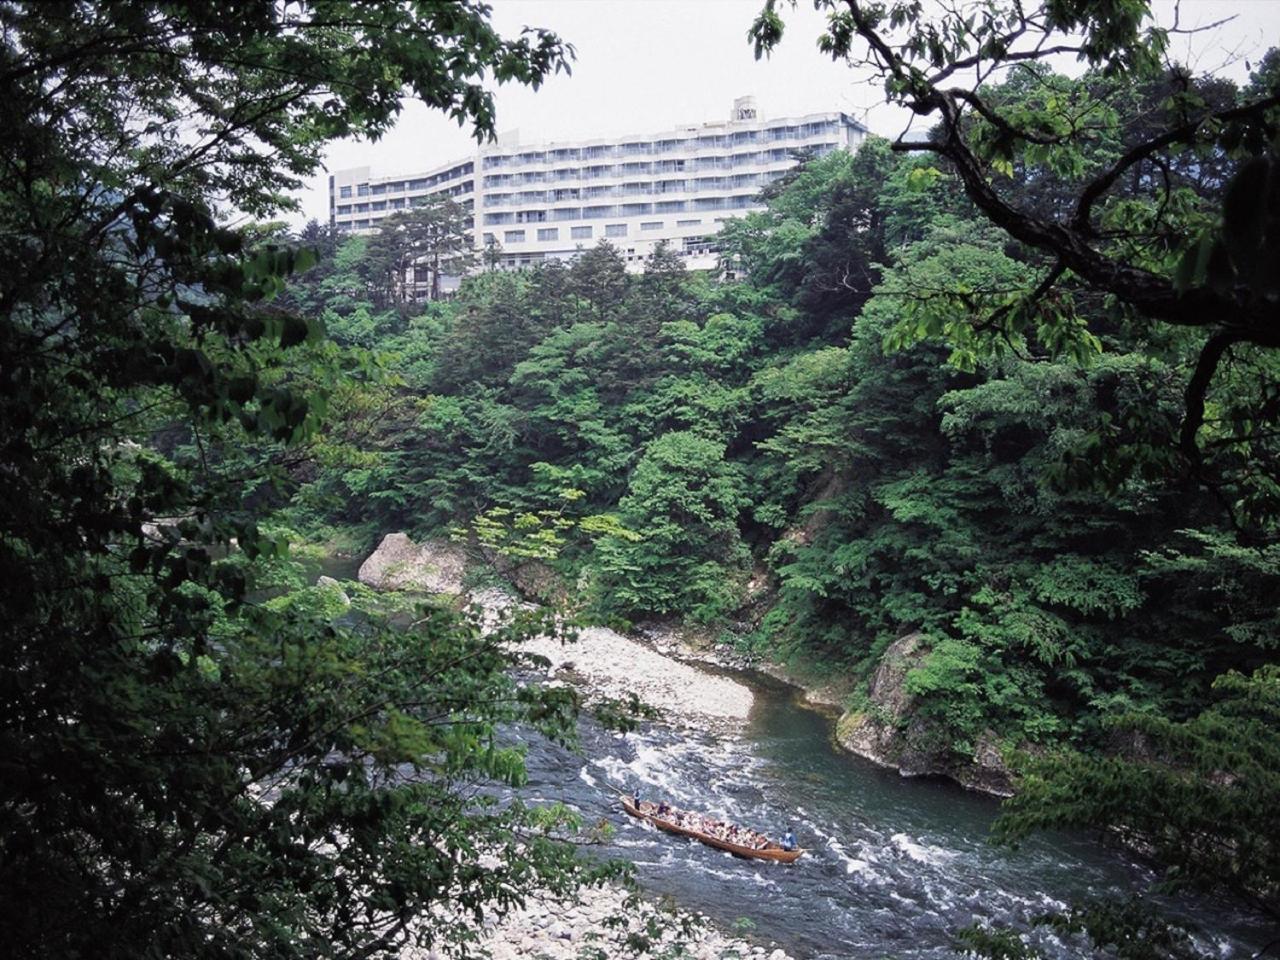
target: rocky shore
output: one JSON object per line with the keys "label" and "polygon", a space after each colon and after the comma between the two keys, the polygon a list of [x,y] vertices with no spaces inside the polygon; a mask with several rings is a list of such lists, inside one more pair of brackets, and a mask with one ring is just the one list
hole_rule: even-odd
{"label": "rocky shore", "polygon": [[[552,960],[587,960],[594,957],[638,958],[676,956],[700,960],[791,960],[788,954],[779,948],[756,945],[723,933],[708,924],[703,917],[665,910],[642,899],[627,905],[625,892],[615,887],[581,889],[575,901],[538,900],[493,926],[486,944],[494,960],[524,960],[535,956]],[[692,931],[684,934],[682,921],[692,921]]]}
{"label": "rocky shore", "polygon": [[638,631],[653,648],[684,661],[697,661],[730,669],[762,673],[798,689],[800,703],[836,718],[832,737],[838,747],[906,777],[943,776],[973,791],[997,797],[1011,797],[1014,785],[998,738],[990,731],[977,739],[972,756],[960,759],[938,745],[943,742],[915,712],[915,697],[907,690],[906,675],[926,660],[931,650],[920,633],[908,633],[886,648],[869,683],[863,704],[855,709],[848,709],[850,687],[820,676],[817,670],[797,670],[783,664],[746,656],[728,644],[717,643],[666,625],[649,625]]}

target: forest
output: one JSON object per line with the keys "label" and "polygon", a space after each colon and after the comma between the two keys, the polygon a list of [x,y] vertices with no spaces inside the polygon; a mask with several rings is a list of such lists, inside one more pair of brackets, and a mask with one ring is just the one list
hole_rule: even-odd
{"label": "forest", "polygon": [[[1015,788],[995,828],[1010,843],[1046,827],[1098,831],[1145,851],[1170,886],[1228,891],[1275,921],[1280,902],[1280,50],[1267,52],[1244,83],[1164,67],[1137,3],[1051,4],[1017,28],[1002,11],[965,28],[1019,68],[967,90],[946,87],[969,54],[912,5],[833,4],[826,53],[876,67],[888,93],[936,122],[924,147],[869,136],[856,151],[805,157],[719,234],[721,270],[688,271],[676,251],[660,247],[637,272],[609,242],[518,272],[467,248],[464,210],[447,201],[417,207],[365,236],[281,221],[280,193],[332,137],[387,128],[407,90],[487,135],[494,125],[480,72],[535,87],[571,56],[553,33],[500,38],[481,4],[353,5],[306,5],[284,32],[266,2],[238,5],[229,23],[194,5],[6,5],[2,115],[24,145],[4,147],[0,561],[6,583],[0,693],[0,930],[19,955],[388,956],[407,941],[465,954],[477,946],[471,927],[417,922],[431,911],[502,912],[535,887],[564,890],[626,876],[570,842],[583,826],[570,809],[496,800],[476,785],[523,783],[523,759],[499,734],[517,724],[570,744],[583,703],[571,689],[517,683],[521,638],[591,624],[662,624],[842,681],[846,715],[876,716],[868,688],[887,650],[911,634],[925,653],[904,678],[913,713],[894,735],[943,773],[963,771],[981,748],[998,751]],[[356,618],[311,584],[308,557],[367,553],[389,532],[460,543],[542,606],[492,635],[452,608],[422,610],[410,630],[385,598],[355,594]],[[1123,957],[1194,956],[1190,947],[1092,904],[1047,920]],[[1083,35],[1075,74],[1008,51],[1031,28]],[[998,957],[1030,955],[1009,931],[969,929],[960,946]],[[786,12],[770,1],[751,30],[762,52],[781,42]],[[165,132],[187,110],[208,119],[198,143]],[[601,721],[628,730],[640,720],[635,703],[599,707]],[[252,217],[234,228],[218,212],[228,202]],[[440,277],[466,273],[456,295],[441,296]]]}

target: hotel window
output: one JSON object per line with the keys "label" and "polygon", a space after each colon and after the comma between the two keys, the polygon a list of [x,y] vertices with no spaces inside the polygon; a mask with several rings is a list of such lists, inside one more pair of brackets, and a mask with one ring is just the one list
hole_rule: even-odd
{"label": "hotel window", "polygon": [[579,240],[592,238],[593,228],[590,226],[579,226],[571,228],[571,239]]}
{"label": "hotel window", "polygon": [[483,241],[485,245],[491,245],[497,242],[494,234],[486,231],[483,235]]}
{"label": "hotel window", "polygon": [[373,195],[381,195],[386,193],[388,187],[384,184],[378,184],[371,187],[370,192]]}
{"label": "hotel window", "polygon": [[687,219],[677,221],[677,227],[684,228],[696,226],[700,226],[702,222],[701,219]]}
{"label": "hotel window", "polygon": [[661,230],[664,224],[663,221],[654,221],[650,222],[642,222],[640,226],[642,231],[650,231]]}
{"label": "hotel window", "polygon": [[504,232],[504,242],[509,244],[512,243],[521,243],[525,241],[525,230],[508,230]]}
{"label": "hotel window", "polygon": [[404,207],[406,203],[405,198],[395,198],[389,201],[390,208],[399,209]]}
{"label": "hotel window", "polygon": [[606,237],[627,237],[628,229],[628,224],[610,224],[606,226]]}
{"label": "hotel window", "polygon": [[357,188],[357,196],[365,196],[369,195],[369,184],[360,184]]}
{"label": "hotel window", "polygon": [[350,198],[352,195],[352,190],[351,186],[343,186],[339,188],[339,196],[342,198]]}
{"label": "hotel window", "polygon": [[351,212],[351,205],[338,205],[336,209],[339,215],[345,215]]}
{"label": "hotel window", "polygon": [[537,239],[540,241],[557,241],[559,238],[559,228],[540,228],[537,232]]}

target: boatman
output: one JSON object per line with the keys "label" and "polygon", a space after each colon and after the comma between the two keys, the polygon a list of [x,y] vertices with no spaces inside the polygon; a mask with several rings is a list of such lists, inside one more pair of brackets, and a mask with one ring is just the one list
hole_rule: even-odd
{"label": "boatman", "polygon": [[797,844],[796,837],[789,827],[782,836],[781,843],[782,848],[786,851],[791,851],[795,849]]}

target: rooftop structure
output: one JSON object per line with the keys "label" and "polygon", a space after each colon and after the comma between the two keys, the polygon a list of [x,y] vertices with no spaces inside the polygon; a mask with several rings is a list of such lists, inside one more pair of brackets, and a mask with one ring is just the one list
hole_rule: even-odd
{"label": "rooftop structure", "polygon": [[479,250],[498,246],[501,265],[517,269],[549,258],[570,259],[580,250],[607,238],[636,270],[657,244],[664,240],[695,269],[715,266],[715,235],[726,220],[763,207],[757,198],[761,189],[793,167],[801,156],[856,149],[867,130],[844,113],[832,112],[769,120],[760,119],[752,96],[736,99],[729,120],[675,128],[665,132],[565,142],[522,144],[517,132],[504,135],[471,156],[417,174],[374,177],[369,167],[338,171],[329,179],[330,221],[339,230],[357,232],[375,229],[380,219],[429,195],[449,195],[471,212],[475,246]]}

